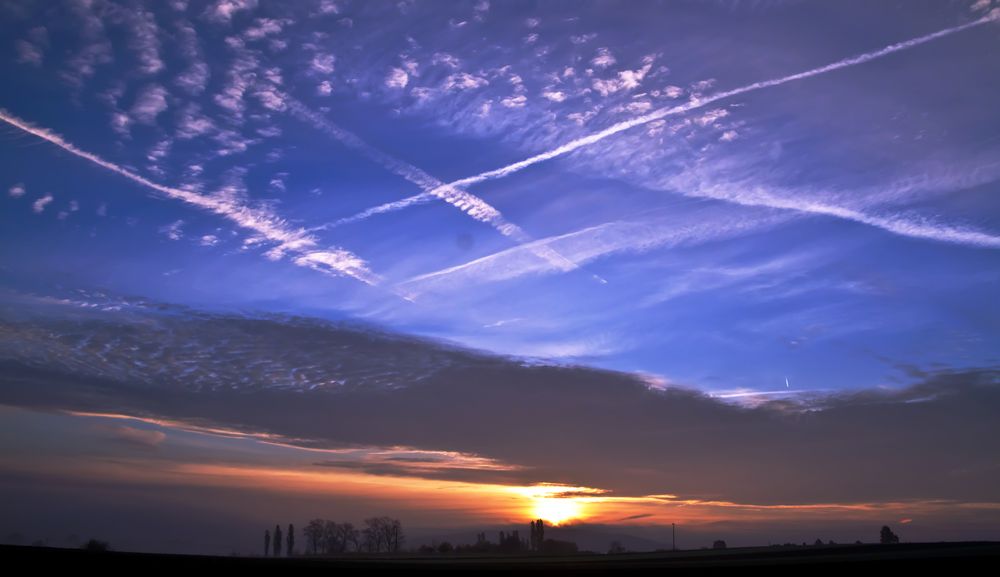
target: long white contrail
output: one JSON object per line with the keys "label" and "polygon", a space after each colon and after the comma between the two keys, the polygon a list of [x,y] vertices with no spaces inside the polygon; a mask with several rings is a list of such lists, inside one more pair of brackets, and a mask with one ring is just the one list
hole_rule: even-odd
{"label": "long white contrail", "polygon": [[[443,187],[463,187],[489,180],[502,178],[536,164],[562,156],[630,129],[670,116],[686,113],[726,98],[815,76],[864,63],[987,23],[1000,20],[1000,10],[995,10],[986,16],[974,21],[887,46],[879,50],[840,60],[830,64],[780,78],[763,81],[700,98],[694,98],[683,104],[671,107],[664,107],[647,114],[615,124],[603,130],[574,140],[553,149],[503,167],[448,183]],[[357,221],[378,214],[398,210],[430,200],[441,193],[435,189],[397,201],[368,209],[354,216],[338,221],[334,225]]]}
{"label": "long white contrail", "polygon": [[287,222],[266,210],[250,206],[229,198],[203,195],[193,191],[163,185],[152,181],[121,166],[79,148],[52,131],[34,126],[0,108],[0,120],[26,133],[33,135],[54,145],[67,152],[126,178],[140,185],[166,196],[221,216],[264,239],[277,245],[268,255],[274,260],[286,253],[292,254],[295,264],[328,273],[350,276],[371,286],[379,282],[380,278],[369,270],[364,260],[341,248],[323,249],[318,247],[316,238],[303,230],[290,227]]}
{"label": "long white contrail", "polygon": [[[416,185],[424,191],[421,196],[439,199],[457,208],[476,220],[488,224],[502,234],[522,245],[531,243],[534,239],[517,225],[508,221],[498,210],[482,199],[461,189],[456,185],[446,183],[432,176],[423,170],[373,147],[354,134],[334,124],[322,116],[314,112],[289,95],[282,95],[290,112],[349,147],[361,153],[385,168]],[[563,271],[575,270],[579,267],[573,262],[547,246],[538,246],[533,249],[536,254]],[[337,223],[313,228],[312,230],[320,230],[331,227]]]}

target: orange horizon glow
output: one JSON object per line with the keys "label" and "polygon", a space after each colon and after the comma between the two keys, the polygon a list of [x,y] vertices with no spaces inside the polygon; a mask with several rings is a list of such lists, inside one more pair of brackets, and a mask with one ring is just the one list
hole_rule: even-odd
{"label": "orange horizon glow", "polygon": [[[270,438],[236,437],[219,429],[191,430],[189,423],[175,429],[165,420],[93,413],[63,414],[65,418],[132,420],[156,425],[168,433],[157,450],[121,455],[111,459],[97,453],[57,453],[60,459],[43,459],[41,454],[0,460],[0,471],[84,483],[120,483],[158,491],[167,486],[249,491],[267,497],[259,501],[270,503],[276,498],[321,502],[332,497],[367,503],[362,507],[392,511],[396,514],[442,524],[459,520],[468,524],[520,524],[536,518],[554,526],[582,523],[592,524],[695,525],[723,522],[761,522],[843,520],[922,519],[958,510],[1000,511],[999,503],[942,501],[770,504],[692,499],[664,492],[647,495],[619,495],[600,488],[543,483],[519,485],[431,477],[434,467],[461,466],[486,470],[504,470],[508,465],[482,456],[443,451],[420,451],[438,455],[443,462],[420,462],[398,474],[389,475],[336,467],[316,467],[311,458],[318,453],[342,454],[346,460],[378,462],[395,451],[416,449],[378,447],[328,450],[295,447]],[[219,439],[210,446],[169,434],[174,429]],[[199,451],[181,458],[164,457],[162,450],[174,451],[184,447],[197,447]],[[92,429],[84,425],[78,438],[100,443],[101,437],[86,437]],[[247,450],[248,439],[268,452],[260,454]],[[287,451],[275,456],[275,447]]]}

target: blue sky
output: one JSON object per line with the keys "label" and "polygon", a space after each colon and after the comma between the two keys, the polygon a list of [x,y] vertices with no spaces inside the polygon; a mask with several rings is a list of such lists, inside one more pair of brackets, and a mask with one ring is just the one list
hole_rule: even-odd
{"label": "blue sky", "polygon": [[[0,133],[3,198],[0,274],[7,291],[94,303],[99,294],[138,297],[210,310],[272,312],[357,320],[490,351],[643,373],[652,383],[672,383],[725,395],[757,391],[821,391],[904,385],[919,370],[997,365],[1000,121],[995,105],[1000,88],[995,2],[881,2],[592,2],[223,2],[4,2],[3,11],[3,114],[93,156],[84,159],[7,122]],[[678,106],[683,108],[523,169],[449,188],[442,186],[516,163],[629,120]],[[714,95],[804,72],[915,39],[927,40],[863,62],[714,100]],[[97,158],[146,182],[99,166]],[[390,204],[424,194],[403,208]]]}
{"label": "blue sky", "polygon": [[16,531],[70,545],[93,534],[123,549],[218,553],[257,551],[262,528],[325,516],[356,522],[376,513],[402,517],[413,545],[462,531],[510,530],[569,503],[573,521],[667,543],[671,523],[682,525],[689,546],[870,539],[888,522],[907,540],[998,538],[1000,502],[1000,299],[1000,1],[648,2],[137,0],[5,1],[0,4],[0,481],[4,494],[0,535]]}

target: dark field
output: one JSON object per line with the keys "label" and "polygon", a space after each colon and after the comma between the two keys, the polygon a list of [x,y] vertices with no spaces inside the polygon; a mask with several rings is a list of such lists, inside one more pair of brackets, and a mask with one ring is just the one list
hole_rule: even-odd
{"label": "dark field", "polygon": [[359,557],[325,558],[316,557],[272,558],[173,555],[114,552],[99,553],[70,549],[3,546],[0,550],[7,564],[22,562],[35,570],[57,566],[70,566],[76,569],[127,569],[167,571],[196,569],[203,570],[325,571],[339,574],[352,571],[402,573],[412,572],[551,574],[606,574],[628,572],[654,572],[686,570],[755,569],[800,571],[827,568],[838,570],[898,570],[902,569],[951,570],[974,569],[989,572],[1000,560],[1000,542],[960,542],[956,543],[920,543],[889,545],[852,545],[788,548],[782,547],[739,548],[722,551],[703,550],[612,555],[582,554],[564,557],[520,556],[492,557]]}

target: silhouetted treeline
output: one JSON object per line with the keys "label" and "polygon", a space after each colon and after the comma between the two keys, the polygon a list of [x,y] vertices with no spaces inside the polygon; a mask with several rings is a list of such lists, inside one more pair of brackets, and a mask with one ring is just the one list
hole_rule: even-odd
{"label": "silhouetted treeline", "polygon": [[529,539],[523,539],[518,529],[510,532],[500,531],[498,535],[498,542],[491,542],[484,531],[477,534],[475,543],[454,545],[449,542],[445,542],[435,545],[423,545],[417,550],[421,554],[512,554],[534,552],[555,555],[561,555],[578,553],[578,546],[572,542],[544,538],[544,521],[540,519],[530,523]]}
{"label": "silhouetted treeline", "polygon": [[405,540],[401,523],[398,519],[387,517],[373,517],[364,520],[365,526],[361,529],[355,528],[352,523],[338,523],[330,520],[314,519],[308,523],[303,532],[306,541],[307,553],[315,555],[322,554],[331,555],[352,552],[377,553],[396,553],[401,551]]}

